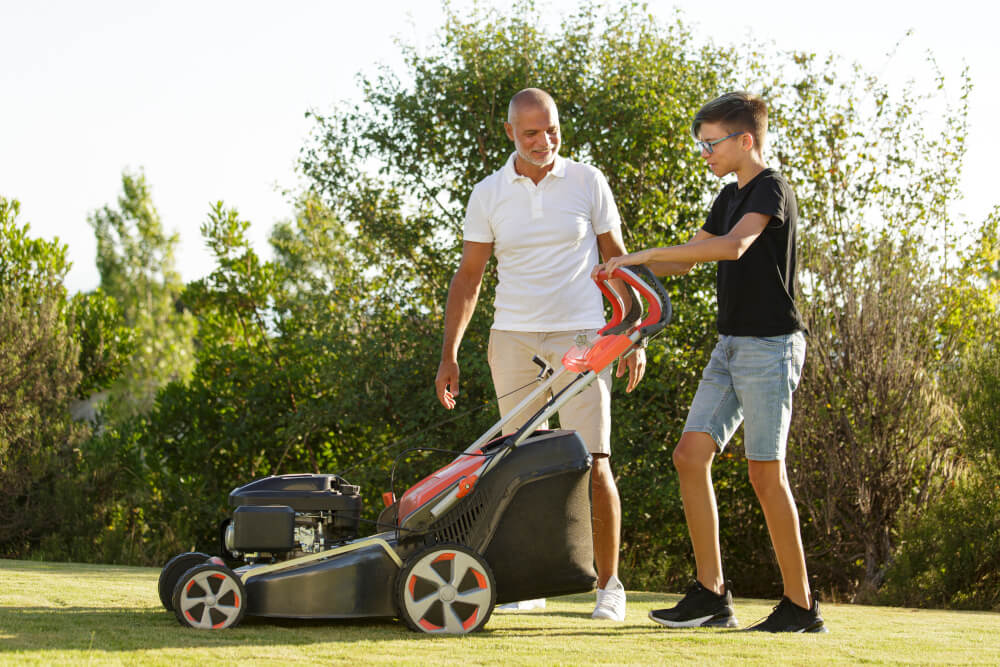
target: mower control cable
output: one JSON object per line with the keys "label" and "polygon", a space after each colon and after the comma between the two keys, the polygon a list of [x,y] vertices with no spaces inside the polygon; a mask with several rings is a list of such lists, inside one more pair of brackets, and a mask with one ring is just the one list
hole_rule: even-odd
{"label": "mower control cable", "polygon": [[[490,406],[493,402],[486,402],[478,406],[406,435],[378,449],[367,457],[335,474],[342,476],[371,461],[381,454],[418,436],[463,418]],[[498,400],[514,394],[534,385],[547,372],[550,376],[553,368],[545,363],[545,369],[539,373],[538,378],[499,397]],[[460,454],[464,452],[456,450],[451,453]],[[544,363],[544,361],[538,360],[534,363]]]}

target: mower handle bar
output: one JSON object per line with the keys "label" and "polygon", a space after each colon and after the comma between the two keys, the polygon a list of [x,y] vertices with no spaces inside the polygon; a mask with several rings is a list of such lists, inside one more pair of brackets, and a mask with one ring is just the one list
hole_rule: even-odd
{"label": "mower handle bar", "polygon": [[[646,338],[660,332],[672,319],[672,306],[670,298],[660,281],[647,266],[641,264],[632,266],[616,268],[610,275],[602,269],[594,279],[600,289],[612,305],[613,314],[608,324],[599,331],[599,335],[611,335],[624,333],[636,325],[638,329],[638,339]],[[609,281],[616,278],[622,280],[631,298],[629,312],[625,313],[621,295],[610,285]],[[636,294],[637,290],[647,304],[647,318],[640,322],[642,309]]]}
{"label": "mower handle bar", "polygon": [[[672,315],[672,308],[669,296],[656,276],[645,265],[618,267],[610,277],[602,270],[595,278],[595,282],[612,304],[613,317],[599,333],[602,337],[630,332],[626,337],[635,342],[656,334],[668,324]],[[466,449],[465,453],[479,452],[502,428],[509,421],[555,384],[562,374],[569,372],[565,366],[561,366],[553,372],[545,368],[539,375],[540,385]],[[624,313],[624,306],[619,293],[607,283],[612,278],[621,279],[633,297],[628,315]],[[566,395],[552,399],[560,405],[550,405],[548,411],[553,412],[574,394],[566,394],[568,387],[559,393]],[[637,297],[637,291],[648,304],[648,316],[634,328],[642,313],[642,308]],[[582,386],[575,387],[580,390],[597,377],[592,371],[581,375]],[[526,428],[533,420],[517,431],[519,437],[525,435]]]}

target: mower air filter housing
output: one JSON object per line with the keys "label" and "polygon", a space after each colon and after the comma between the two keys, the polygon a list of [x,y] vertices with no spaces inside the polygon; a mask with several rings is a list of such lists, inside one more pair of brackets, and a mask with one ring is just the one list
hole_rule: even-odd
{"label": "mower air filter housing", "polygon": [[289,552],[295,547],[294,538],[295,511],[290,507],[282,505],[270,506],[247,505],[236,508],[233,514],[233,549],[240,552]]}

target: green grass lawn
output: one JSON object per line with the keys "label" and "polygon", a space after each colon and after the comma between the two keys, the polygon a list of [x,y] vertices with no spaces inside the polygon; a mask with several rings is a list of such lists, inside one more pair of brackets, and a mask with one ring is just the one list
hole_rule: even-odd
{"label": "green grass lawn", "polygon": [[[543,665],[713,663],[765,664],[892,663],[1000,664],[1000,614],[825,604],[822,609],[831,633],[823,635],[765,635],[717,630],[667,630],[646,618],[648,610],[673,604],[678,595],[630,591],[626,623],[591,621],[592,594],[549,599],[547,609],[494,615],[481,633],[457,637],[432,637],[410,632],[401,621],[299,622],[246,618],[239,627],[223,631],[197,631],[183,627],[160,606],[156,591],[158,569],[0,560],[0,663],[35,664],[284,664],[539,664]],[[774,601],[737,599],[736,614],[744,626],[766,615]]]}

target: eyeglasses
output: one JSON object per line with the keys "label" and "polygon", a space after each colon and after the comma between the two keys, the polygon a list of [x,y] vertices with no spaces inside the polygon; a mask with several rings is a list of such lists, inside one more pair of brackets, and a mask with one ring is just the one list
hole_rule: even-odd
{"label": "eyeglasses", "polygon": [[714,151],[714,146],[730,138],[742,135],[746,131],[739,131],[718,139],[710,141],[696,141],[696,144],[700,151],[704,151],[711,155]]}

